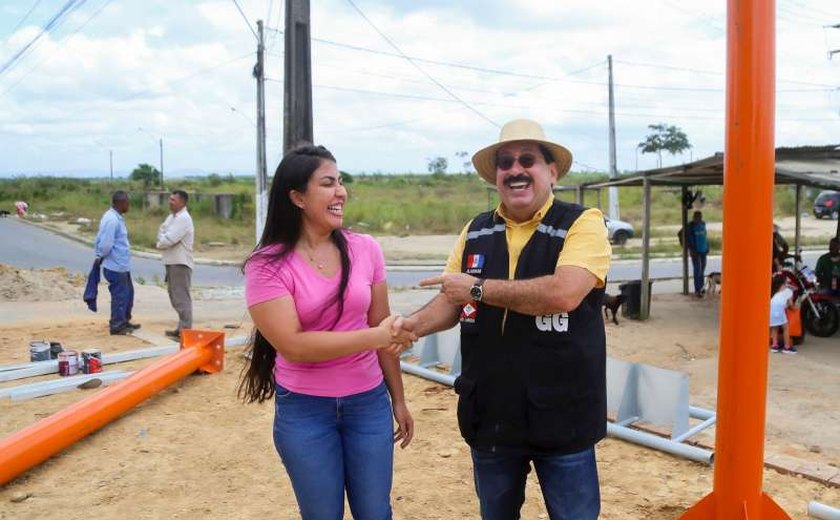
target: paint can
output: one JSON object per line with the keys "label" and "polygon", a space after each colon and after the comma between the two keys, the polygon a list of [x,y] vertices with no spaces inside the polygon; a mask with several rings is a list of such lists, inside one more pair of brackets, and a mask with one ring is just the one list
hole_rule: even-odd
{"label": "paint can", "polygon": [[36,362],[50,360],[50,343],[46,341],[39,341],[35,342],[30,342],[30,362]]}
{"label": "paint can", "polygon": [[102,355],[100,349],[86,349],[81,352],[81,371],[86,374],[98,373],[102,371]]}
{"label": "paint can", "polygon": [[79,362],[78,353],[72,350],[69,350],[59,353],[58,358],[59,375],[66,376],[76,375],[79,371]]}
{"label": "paint can", "polygon": [[61,343],[57,342],[49,342],[50,346],[50,359],[57,359],[59,353],[64,351],[63,347],[62,347]]}

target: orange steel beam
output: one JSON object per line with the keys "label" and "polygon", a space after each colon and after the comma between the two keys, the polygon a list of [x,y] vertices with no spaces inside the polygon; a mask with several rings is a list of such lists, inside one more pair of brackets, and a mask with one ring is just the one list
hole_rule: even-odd
{"label": "orange steel beam", "polygon": [[728,0],[727,47],[727,121],[724,176],[722,272],[729,284],[721,299],[719,366],[714,478],[713,491],[685,513],[681,519],[788,519],[788,515],[762,490],[768,354],[769,302],[774,176],[775,28],[775,0]]}
{"label": "orange steel beam", "polygon": [[126,380],[111,386],[56,413],[0,441],[0,485],[4,484],[63,449],[107,424],[146,399],[197,370],[213,373],[223,370],[224,333],[215,331],[183,330],[181,350],[150,365]]}

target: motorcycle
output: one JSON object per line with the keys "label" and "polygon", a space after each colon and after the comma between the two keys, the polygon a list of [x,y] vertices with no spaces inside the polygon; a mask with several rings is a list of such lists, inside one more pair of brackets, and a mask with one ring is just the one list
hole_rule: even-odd
{"label": "motorcycle", "polygon": [[786,277],[788,284],[794,291],[794,297],[801,302],[801,317],[804,328],[810,333],[818,337],[830,337],[840,329],[840,297],[818,289],[816,276],[810,268],[803,263],[799,255],[787,255],[794,260],[794,263],[785,262],[780,272]]}

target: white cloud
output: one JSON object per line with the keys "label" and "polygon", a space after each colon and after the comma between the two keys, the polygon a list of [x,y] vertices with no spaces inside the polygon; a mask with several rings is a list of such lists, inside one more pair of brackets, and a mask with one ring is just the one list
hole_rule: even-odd
{"label": "white cloud", "polygon": [[[495,139],[499,130],[483,118],[500,123],[515,117],[533,117],[573,150],[579,166],[607,167],[607,53],[614,57],[619,169],[636,167],[636,145],[647,134],[647,124],[665,122],[682,127],[694,145],[694,158],[723,150],[725,46],[724,1],[626,0],[604,2],[520,0],[515,3],[498,1],[428,2],[367,0],[357,3],[371,21],[407,54],[424,60],[415,63],[453,93],[440,88],[396,52],[346,1],[312,2],[312,37],[339,43],[312,42],[316,140],[335,150],[343,169],[354,171],[424,171],[427,157],[473,151]],[[251,73],[256,42],[231,1],[177,2],[151,1],[140,4],[114,2],[74,37],[68,38],[102,3],[85,6],[55,34],[45,36],[31,54],[0,80],[0,175],[73,169],[105,171],[108,149],[114,149],[118,170],[128,171],[140,162],[157,162],[157,138],[163,136],[167,170],[252,171],[254,163],[255,86]],[[780,2],[778,29],[777,141],[779,145],[819,144],[837,141],[840,57],[828,62],[827,50],[840,47],[840,30],[823,29],[820,24],[840,21],[840,9],[829,0],[813,0],[807,11],[795,2]],[[267,27],[267,110],[269,169],[273,169],[281,147],[283,38]],[[4,5],[0,23],[0,65],[30,40],[56,7],[40,6],[21,29],[8,34],[31,5],[23,0]],[[267,17],[268,0],[248,0],[240,2],[249,21]],[[272,26],[283,28],[282,2],[273,2]],[[652,167],[656,160],[650,155],[638,157],[639,168]],[[365,52],[345,45],[376,50]]]}

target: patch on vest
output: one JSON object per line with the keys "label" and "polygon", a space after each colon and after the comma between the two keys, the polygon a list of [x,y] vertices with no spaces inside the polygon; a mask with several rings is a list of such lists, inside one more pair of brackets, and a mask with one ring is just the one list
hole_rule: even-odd
{"label": "patch on vest", "polygon": [[468,254],[466,264],[466,273],[471,274],[480,274],[484,268],[485,259],[484,255],[480,254]]}
{"label": "patch on vest", "polygon": [[462,310],[460,316],[460,321],[466,323],[475,323],[477,312],[477,308],[472,305],[473,304],[468,303],[462,307]]}
{"label": "patch on vest", "polygon": [[557,314],[538,316],[535,317],[535,323],[538,330],[542,332],[567,332],[569,327],[569,322],[568,313],[557,313]]}

